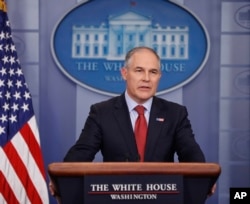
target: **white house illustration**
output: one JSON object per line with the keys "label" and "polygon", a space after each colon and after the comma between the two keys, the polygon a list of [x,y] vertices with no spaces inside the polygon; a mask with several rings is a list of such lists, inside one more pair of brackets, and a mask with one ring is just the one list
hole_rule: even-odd
{"label": "white house illustration", "polygon": [[82,25],[80,26],[74,25],[72,29],[72,58],[76,59],[79,58],[101,58],[111,60],[123,60],[127,51],[136,46],[149,46],[155,50],[163,60],[169,59],[172,60],[179,60],[188,59],[189,35],[189,26],[162,26],[159,24],[153,22],[151,17],[144,16],[134,12],[130,11],[121,15],[113,16],[109,16],[106,23],[96,26],[97,25],[86,26]]}

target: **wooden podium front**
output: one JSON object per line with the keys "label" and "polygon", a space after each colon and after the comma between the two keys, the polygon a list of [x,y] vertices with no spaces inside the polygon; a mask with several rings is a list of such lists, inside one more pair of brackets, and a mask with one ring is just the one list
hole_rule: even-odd
{"label": "wooden podium front", "polygon": [[141,204],[159,204],[163,203],[182,204],[204,204],[208,194],[214,184],[220,175],[221,169],[219,165],[214,163],[147,163],[143,162],[105,163],[88,162],[84,163],[72,162],[69,163],[63,162],[61,163],[53,163],[48,166],[48,171],[52,182],[56,189],[58,203],[63,204],[73,203],[76,204],[96,204],[100,203],[111,204]]}

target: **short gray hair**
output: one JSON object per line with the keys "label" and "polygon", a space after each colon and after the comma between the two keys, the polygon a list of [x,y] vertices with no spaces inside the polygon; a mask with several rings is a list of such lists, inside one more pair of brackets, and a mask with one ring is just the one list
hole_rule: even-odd
{"label": "short gray hair", "polygon": [[136,47],[128,51],[125,57],[125,61],[124,66],[126,68],[128,68],[130,61],[130,60],[133,55],[134,54],[139,51],[143,50],[147,50],[151,52],[155,55],[159,62],[159,68],[161,64],[160,62],[160,58],[156,51],[153,49],[149,47],[143,46],[139,46],[141,47]]}

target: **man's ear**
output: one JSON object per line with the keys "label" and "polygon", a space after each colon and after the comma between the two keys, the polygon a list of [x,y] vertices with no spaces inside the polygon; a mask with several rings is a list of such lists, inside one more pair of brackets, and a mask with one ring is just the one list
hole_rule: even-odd
{"label": "man's ear", "polygon": [[127,77],[127,68],[123,67],[122,67],[120,71],[123,79],[126,81]]}

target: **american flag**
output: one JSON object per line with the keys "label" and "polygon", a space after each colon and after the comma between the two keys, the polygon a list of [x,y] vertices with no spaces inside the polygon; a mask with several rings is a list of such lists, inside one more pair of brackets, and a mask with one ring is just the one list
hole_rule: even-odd
{"label": "american flag", "polygon": [[6,5],[4,1],[0,0],[0,203],[3,204],[7,203],[12,204],[24,204],[33,203],[38,204],[42,203],[46,204],[49,203],[45,172],[41,150],[39,134],[33,109],[31,95],[29,91],[18,59],[16,50],[12,38],[10,25],[6,11]]}
{"label": "american flag", "polygon": [[164,118],[156,118],[156,121],[163,122],[164,122]]}

